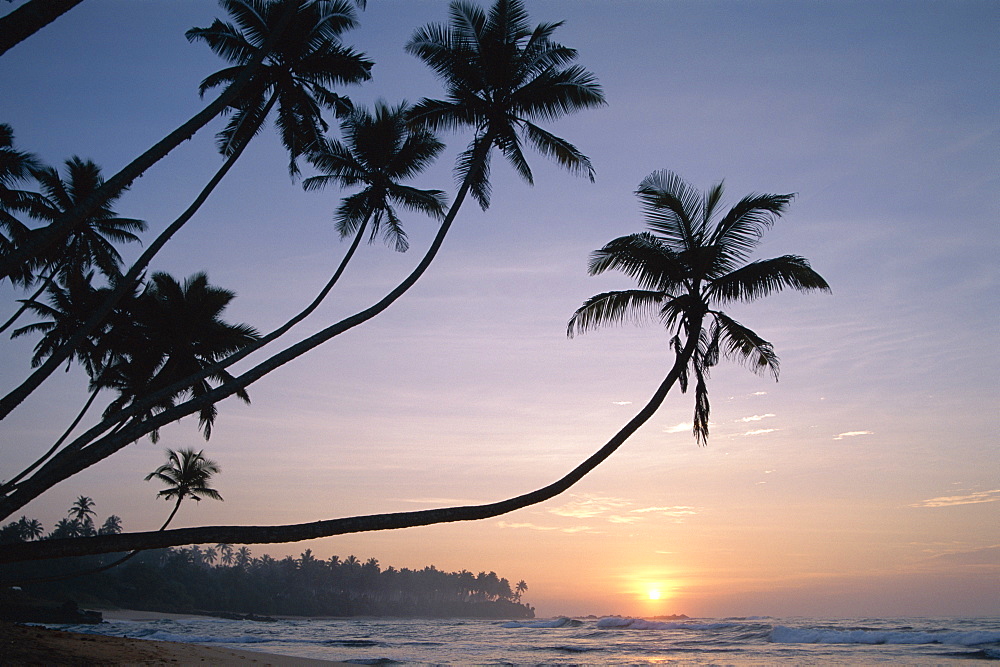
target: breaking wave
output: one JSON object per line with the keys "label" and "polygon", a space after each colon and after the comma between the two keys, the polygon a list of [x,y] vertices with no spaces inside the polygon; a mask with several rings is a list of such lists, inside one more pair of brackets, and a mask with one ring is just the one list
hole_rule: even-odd
{"label": "breaking wave", "polygon": [[923,631],[856,629],[845,630],[802,628],[791,628],[779,625],[772,628],[771,641],[777,643],[866,644],[945,644],[970,646],[1000,642],[1000,631],[961,631],[943,630]]}

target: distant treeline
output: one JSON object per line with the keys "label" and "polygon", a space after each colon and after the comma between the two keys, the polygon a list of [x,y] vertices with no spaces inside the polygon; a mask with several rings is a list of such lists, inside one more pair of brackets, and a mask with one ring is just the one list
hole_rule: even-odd
{"label": "distant treeline", "polygon": [[45,578],[95,569],[126,554],[115,554],[19,564],[2,568],[3,580],[22,579],[21,589],[32,596],[54,600],[72,599],[83,605],[108,604],[124,608],[178,612],[205,611],[261,615],[345,616],[360,615],[387,616],[533,618],[534,608],[519,601],[527,586],[522,580],[513,586],[494,572],[444,572],[430,565],[420,570],[383,568],[374,557],[363,562],[352,555],[342,560],[335,556],[327,560],[316,559],[310,550],[278,560],[266,554],[255,558],[248,547],[235,548],[222,544],[207,548],[196,546],[143,552],[119,566],[106,571],[63,580],[31,582],[31,578]]}

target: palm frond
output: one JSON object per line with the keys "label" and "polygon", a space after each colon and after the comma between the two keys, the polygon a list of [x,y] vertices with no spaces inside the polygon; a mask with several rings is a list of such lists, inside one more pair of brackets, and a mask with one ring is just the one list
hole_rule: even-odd
{"label": "palm frond", "polygon": [[538,152],[547,157],[554,158],[558,164],[573,173],[587,176],[591,182],[595,181],[595,175],[593,167],[589,159],[572,144],[567,141],[552,134],[529,122],[525,121],[521,125],[523,132]]}
{"label": "palm frond", "polygon": [[589,275],[598,275],[609,270],[618,270],[636,280],[639,286],[644,289],[665,291],[670,292],[679,286],[686,276],[686,268],[677,255],[650,233],[645,232],[615,239],[593,253],[588,264]]}
{"label": "palm frond", "polygon": [[772,226],[777,218],[786,210],[795,194],[758,194],[754,193],[743,198],[740,202],[730,209],[716,227],[707,244],[717,247],[717,256],[713,268],[714,275],[719,275],[733,270],[743,262],[758,243],[764,231]]}
{"label": "palm frond", "polygon": [[775,258],[753,262],[721,277],[711,280],[707,290],[708,295],[721,303],[737,301],[752,301],[787,288],[791,288],[801,291],[819,290],[829,292],[830,288],[826,281],[813,269],[805,258],[794,255],[786,255]]}
{"label": "palm frond", "polygon": [[567,336],[571,338],[605,324],[620,324],[627,320],[641,322],[655,317],[664,298],[663,293],[649,290],[625,290],[607,292],[590,297],[571,317],[567,326]]}
{"label": "palm frond", "polygon": [[762,338],[754,332],[721,312],[713,311],[720,346],[727,357],[742,364],[755,373],[762,374],[770,372],[777,381],[779,372],[779,360],[773,349],[773,345]]}

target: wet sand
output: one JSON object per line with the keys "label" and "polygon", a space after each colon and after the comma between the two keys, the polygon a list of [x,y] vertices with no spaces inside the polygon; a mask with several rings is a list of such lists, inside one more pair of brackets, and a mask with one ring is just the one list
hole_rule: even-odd
{"label": "wet sand", "polygon": [[[132,639],[59,631],[37,626],[26,626],[0,621],[0,663],[3,667],[21,665],[83,666],[88,665],[219,665],[223,666],[244,665],[287,667],[299,665],[337,665],[342,663],[249,651],[234,650],[174,642]],[[190,616],[126,610],[104,611],[106,618],[138,620],[161,618],[189,618]]]}

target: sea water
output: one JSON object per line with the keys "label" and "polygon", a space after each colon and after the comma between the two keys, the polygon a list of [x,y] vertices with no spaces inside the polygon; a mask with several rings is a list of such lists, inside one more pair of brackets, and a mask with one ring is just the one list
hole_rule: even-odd
{"label": "sea water", "polygon": [[68,630],[142,639],[174,641],[363,664],[596,665],[680,664],[717,665],[756,665],[773,664],[806,665],[866,665],[877,664],[916,665],[966,664],[1000,660],[1000,618],[932,618],[828,620],[762,617],[660,621],[612,616],[598,619],[559,618],[509,622],[465,619],[375,619],[371,618],[280,620],[275,622],[235,621],[204,617],[142,621],[113,620],[94,626],[50,626]]}

